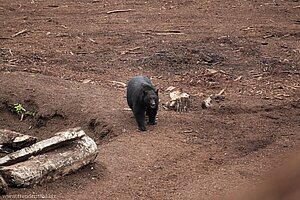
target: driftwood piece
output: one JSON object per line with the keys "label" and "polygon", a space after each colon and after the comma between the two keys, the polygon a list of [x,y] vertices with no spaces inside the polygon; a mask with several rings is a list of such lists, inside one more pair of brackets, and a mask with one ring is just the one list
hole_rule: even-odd
{"label": "driftwood piece", "polygon": [[3,178],[4,177],[0,176],[0,195],[4,195],[7,194],[8,186],[6,182]]}
{"label": "driftwood piece", "polygon": [[79,128],[74,128],[66,131],[60,132],[55,134],[55,136],[45,140],[36,143],[28,147],[26,147],[17,151],[0,158],[0,166],[9,165],[25,160],[32,156],[36,155],[40,153],[45,152],[52,149],[64,144],[66,142],[74,140],[82,137],[85,136],[85,132]]}
{"label": "driftwood piece", "polygon": [[97,146],[93,139],[87,136],[85,136],[72,142],[72,146],[62,147],[60,151],[50,152],[45,153],[47,154],[38,155],[33,157],[28,160],[13,165],[1,167],[0,172],[3,177],[7,182],[10,186],[21,187],[26,187],[38,184],[45,182],[49,180],[53,180],[57,179],[78,169],[94,161],[98,153]]}
{"label": "driftwood piece", "polygon": [[25,147],[29,146],[33,144],[37,141],[37,138],[31,136],[18,133],[14,131],[4,129],[0,129],[0,145],[16,150],[21,149]]}

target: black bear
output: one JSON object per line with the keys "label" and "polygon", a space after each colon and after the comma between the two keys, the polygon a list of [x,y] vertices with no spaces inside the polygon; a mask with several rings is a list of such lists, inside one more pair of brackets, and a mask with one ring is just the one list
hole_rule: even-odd
{"label": "black bear", "polygon": [[149,117],[149,121],[148,124],[152,125],[156,125],[156,121],[155,121],[158,109],[158,101],[159,103],[158,91],[152,84],[150,80],[146,77],[142,76],[137,76],[135,77],[134,77],[130,80],[129,81],[127,85],[127,102],[129,106],[132,110],[137,122],[140,131],[146,131],[145,120],[145,112],[148,117]]}

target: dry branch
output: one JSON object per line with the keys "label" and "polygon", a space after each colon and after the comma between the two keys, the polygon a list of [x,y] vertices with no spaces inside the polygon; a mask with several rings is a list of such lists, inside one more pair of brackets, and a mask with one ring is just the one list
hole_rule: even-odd
{"label": "dry branch", "polygon": [[41,141],[30,146],[24,148],[12,153],[1,158],[0,159],[0,166],[3,165],[8,165],[16,163],[27,159],[30,157],[49,150],[57,147],[65,143],[65,142],[74,140],[82,137],[85,136],[85,132],[82,130],[78,128],[74,128],[63,132],[56,133],[55,136],[45,140]]}
{"label": "dry branch", "polygon": [[98,152],[96,143],[89,136],[85,136],[81,138],[72,142],[72,145],[61,149],[65,151],[56,152],[49,152],[46,154],[35,156],[28,160],[13,165],[2,167],[0,170],[0,172],[9,185],[19,187],[26,187],[38,184],[45,182],[49,180],[54,180],[77,170],[83,166],[88,164],[94,161],[97,156]]}

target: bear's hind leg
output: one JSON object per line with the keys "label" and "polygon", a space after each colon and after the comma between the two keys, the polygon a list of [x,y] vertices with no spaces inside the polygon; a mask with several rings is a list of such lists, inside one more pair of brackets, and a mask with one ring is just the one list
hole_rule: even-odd
{"label": "bear's hind leg", "polygon": [[146,131],[145,120],[145,114],[143,113],[135,113],[135,117],[140,131]]}

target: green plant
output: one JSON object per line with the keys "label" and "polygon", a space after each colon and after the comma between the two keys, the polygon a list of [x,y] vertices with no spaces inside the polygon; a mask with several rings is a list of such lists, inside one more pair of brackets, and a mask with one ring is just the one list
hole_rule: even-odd
{"label": "green plant", "polygon": [[21,116],[20,120],[22,121],[25,115],[27,115],[33,117],[35,116],[35,112],[31,111],[27,111],[23,106],[23,105],[19,103],[15,103],[17,104],[14,104],[14,110],[18,115],[22,115]]}

